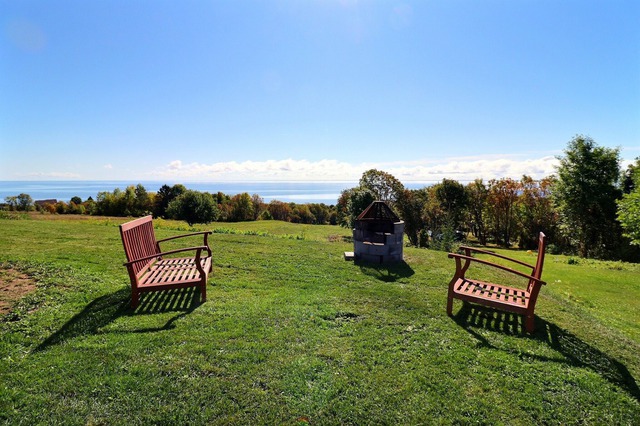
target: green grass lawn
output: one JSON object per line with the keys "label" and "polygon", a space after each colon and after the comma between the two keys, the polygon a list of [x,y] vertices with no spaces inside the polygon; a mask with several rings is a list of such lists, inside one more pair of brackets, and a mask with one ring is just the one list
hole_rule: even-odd
{"label": "green grass lawn", "polygon": [[[0,323],[0,419],[9,424],[455,424],[640,424],[640,314],[640,266],[636,265],[578,260],[548,255],[543,278],[547,282],[538,301],[535,335],[525,335],[520,317],[455,302],[453,319],[445,313],[447,287],[455,266],[444,252],[405,247],[405,263],[389,267],[343,261],[343,252],[352,250],[346,229],[328,226],[309,226],[267,221],[196,227],[217,231],[211,238],[215,261],[206,303],[200,305],[193,289],[143,295],[141,306],[134,311],[129,308],[129,283],[117,225],[124,220],[101,218],[78,220],[34,216],[23,220],[0,219],[0,269],[16,268],[37,280],[37,291],[23,298]],[[157,237],[175,235],[191,229],[183,223],[158,220]],[[509,250],[509,255],[534,261],[535,254]]]}

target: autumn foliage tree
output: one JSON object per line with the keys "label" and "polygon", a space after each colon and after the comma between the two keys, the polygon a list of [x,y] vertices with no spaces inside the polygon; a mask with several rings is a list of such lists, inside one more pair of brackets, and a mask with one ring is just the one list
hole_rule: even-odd
{"label": "autumn foliage tree", "polygon": [[465,188],[467,196],[467,227],[478,240],[480,244],[485,245],[487,244],[487,232],[486,217],[488,194],[488,189],[481,179],[476,179],[475,181],[468,184]]}
{"label": "autumn foliage tree", "polygon": [[232,208],[230,220],[236,222],[245,221],[249,221],[254,220],[254,204],[250,195],[246,192],[244,193],[235,195],[231,199],[231,204]]}
{"label": "autumn foliage tree", "polygon": [[267,210],[270,214],[270,215],[274,220],[287,221],[291,221],[292,210],[289,204],[276,200],[272,200],[267,206]]}
{"label": "autumn foliage tree", "polygon": [[544,232],[552,241],[554,239],[557,221],[557,216],[553,209],[551,194],[555,178],[549,177],[537,181],[530,177],[525,175],[520,181],[517,212],[518,220],[518,225],[517,237],[520,248],[533,249],[537,247],[538,241],[538,232]]}
{"label": "autumn foliage tree", "polygon": [[512,238],[517,226],[516,205],[518,198],[518,194],[519,186],[518,182],[510,178],[494,179],[489,181],[487,198],[488,212],[488,218],[493,235],[497,244],[505,246],[509,246],[513,243]]}

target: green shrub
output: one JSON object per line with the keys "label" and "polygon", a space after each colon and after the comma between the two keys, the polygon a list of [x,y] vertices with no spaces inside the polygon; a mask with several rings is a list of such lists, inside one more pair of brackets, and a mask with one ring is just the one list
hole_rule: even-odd
{"label": "green shrub", "polygon": [[169,217],[174,219],[186,221],[190,226],[196,223],[210,223],[217,219],[219,212],[218,208],[211,194],[189,190],[170,202],[166,212]]}

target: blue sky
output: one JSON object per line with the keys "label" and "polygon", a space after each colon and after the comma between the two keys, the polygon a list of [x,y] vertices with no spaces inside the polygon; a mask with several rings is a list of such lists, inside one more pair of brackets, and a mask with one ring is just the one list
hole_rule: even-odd
{"label": "blue sky", "polygon": [[600,146],[617,147],[626,163],[640,154],[640,1],[473,0],[431,1],[150,1],[17,1],[0,0],[0,180],[101,179],[188,181],[265,180],[357,180],[363,171],[376,166],[405,181],[432,181],[447,177],[461,180],[528,175],[541,177],[552,173],[555,160],[575,134],[590,135]]}

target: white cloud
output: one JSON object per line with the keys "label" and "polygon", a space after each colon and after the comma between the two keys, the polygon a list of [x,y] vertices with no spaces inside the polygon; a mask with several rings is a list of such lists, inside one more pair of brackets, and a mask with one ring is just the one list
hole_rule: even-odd
{"label": "white cloud", "polygon": [[549,176],[555,172],[555,166],[559,163],[555,157],[545,157],[537,159],[529,159],[523,160],[503,158],[485,159],[451,159],[440,163],[428,165],[417,165],[393,167],[386,170],[402,181],[439,181],[444,178],[448,178],[466,182],[479,178],[486,180],[510,177],[518,180],[525,174],[537,179]]}
{"label": "white cloud", "polygon": [[113,168],[112,164],[106,164],[102,167],[105,169],[109,170],[113,169]]}
{"label": "white cloud", "polygon": [[149,177],[155,179],[189,180],[198,181],[357,181],[364,171],[374,168],[390,173],[402,181],[434,182],[447,178],[465,182],[480,178],[486,180],[507,177],[518,179],[526,174],[535,178],[542,178],[553,174],[558,161],[555,157],[550,156],[534,159],[523,159],[491,156],[484,158],[449,158],[438,161],[431,160],[385,163],[367,163],[353,164],[330,159],[315,161],[289,159],[279,160],[233,162],[223,162],[204,164],[196,162],[185,164],[180,160],[175,160],[151,173]]}
{"label": "white cloud", "polygon": [[179,160],[175,160],[175,161],[170,162],[168,166],[169,170],[180,170],[182,167],[182,162]]}

